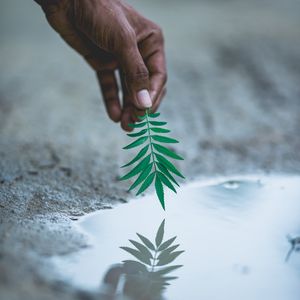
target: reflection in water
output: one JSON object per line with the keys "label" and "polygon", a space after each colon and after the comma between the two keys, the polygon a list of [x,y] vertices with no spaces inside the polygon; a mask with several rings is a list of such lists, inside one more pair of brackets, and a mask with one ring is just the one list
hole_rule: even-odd
{"label": "reflection in water", "polygon": [[136,260],[124,260],[122,264],[115,265],[111,267],[104,277],[103,284],[101,289],[102,297],[106,297],[106,299],[119,299],[142,300],[158,300],[163,299],[162,294],[166,287],[170,285],[170,281],[178,278],[174,276],[168,276],[169,273],[183,266],[181,265],[170,265],[183,251],[175,251],[179,246],[179,244],[174,244],[176,237],[164,240],[164,232],[165,220],[163,220],[156,233],[155,242],[149,241],[151,240],[141,234],[137,233],[139,241],[133,240],[129,240],[134,247],[120,247],[133,256]]}
{"label": "reflection in water", "polygon": [[[256,176],[244,178],[240,177],[228,180],[200,181],[182,186],[176,195],[165,193],[169,199],[166,211],[162,211],[159,205],[154,204],[151,194],[110,210],[95,212],[84,217],[74,224],[88,236],[91,247],[70,255],[57,257],[53,260],[60,276],[79,287],[99,293],[99,282],[102,281],[101,295],[99,299],[112,300],[158,300],[165,299],[170,300],[201,299],[244,300],[299,300],[300,290],[300,254],[295,252],[299,246],[300,218],[300,177],[266,177]],[[187,251],[165,266],[157,266],[154,261],[156,245],[157,227],[166,218],[167,237],[180,236],[180,242]],[[174,272],[178,279],[172,282],[173,273],[157,275],[158,268],[172,268],[173,265],[185,265]],[[143,234],[132,240],[126,241],[137,231]],[[288,234],[292,234],[290,240],[285,239]],[[171,244],[167,248],[175,247],[175,242]],[[162,293],[162,288],[171,283]],[[147,237],[153,247],[147,241],[142,237]],[[171,254],[178,251],[178,248],[172,250]]]}
{"label": "reflection in water", "polygon": [[286,256],[285,262],[286,261],[288,261],[292,253],[296,251],[300,251],[300,235],[299,237],[295,237],[293,238],[288,235],[287,237],[289,242],[290,242],[291,246],[291,247]]}

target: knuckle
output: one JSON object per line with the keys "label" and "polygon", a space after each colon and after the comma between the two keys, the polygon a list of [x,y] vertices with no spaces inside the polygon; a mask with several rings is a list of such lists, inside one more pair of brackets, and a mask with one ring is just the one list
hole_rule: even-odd
{"label": "knuckle", "polygon": [[162,45],[164,42],[164,38],[162,29],[157,24],[152,31],[155,38],[157,42],[161,43]]}
{"label": "knuckle", "polygon": [[134,52],[134,48],[135,48],[137,43],[136,40],[136,35],[133,29],[131,28],[124,28],[120,27],[114,39],[114,47],[112,47],[112,51],[117,55],[122,56],[127,54],[125,53],[130,53]]}
{"label": "knuckle", "polygon": [[121,29],[119,33],[119,36],[121,43],[122,41],[121,45],[125,48],[131,48],[136,42],[136,36],[135,31],[131,28],[122,28],[121,26]]}
{"label": "knuckle", "polygon": [[125,31],[125,36],[127,40],[131,42],[135,42],[136,40],[136,35],[135,31],[131,28],[127,28]]}
{"label": "knuckle", "polygon": [[136,72],[135,72],[131,74],[128,74],[127,77],[130,82],[133,82],[137,84],[142,83],[143,83],[149,79],[149,72],[146,70],[141,70]]}

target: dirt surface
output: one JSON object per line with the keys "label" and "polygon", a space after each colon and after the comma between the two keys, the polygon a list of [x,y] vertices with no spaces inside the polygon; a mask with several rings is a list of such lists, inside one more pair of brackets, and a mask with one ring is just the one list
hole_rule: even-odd
{"label": "dirt surface", "polygon": [[[56,280],[54,271],[47,261],[48,257],[70,253],[86,246],[86,238],[73,229],[77,216],[100,209],[107,209],[127,201],[132,195],[126,192],[126,183],[116,182],[120,172],[119,166],[128,159],[129,154],[120,150],[128,140],[118,125],[111,122],[106,115],[94,74],[76,53],[66,46],[47,24],[38,6],[32,1],[4,0],[0,14],[1,54],[0,65],[0,299],[95,299],[97,295],[84,292]],[[300,4],[297,0],[267,1],[233,1],[162,1],[130,1],[140,11],[161,25],[165,33],[169,71],[168,94],[160,110],[163,118],[167,120],[174,136],[181,141],[177,149],[187,159],[179,165],[188,179],[228,174],[267,173],[300,173]]]}

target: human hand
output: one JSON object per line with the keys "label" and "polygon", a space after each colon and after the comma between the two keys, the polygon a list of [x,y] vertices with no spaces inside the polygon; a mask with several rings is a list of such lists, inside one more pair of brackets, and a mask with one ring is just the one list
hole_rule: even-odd
{"label": "human hand", "polygon": [[[120,0],[36,0],[42,7],[50,24],[70,46],[82,55],[92,68],[96,71],[108,115],[115,122],[121,122],[122,129],[130,131],[128,124],[136,121],[138,116],[145,108],[152,107],[152,112],[157,109],[165,93],[166,75],[166,69],[163,37],[161,29],[155,24],[142,16],[130,6]],[[115,71],[120,73],[122,96],[122,104],[119,97],[119,91]]]}

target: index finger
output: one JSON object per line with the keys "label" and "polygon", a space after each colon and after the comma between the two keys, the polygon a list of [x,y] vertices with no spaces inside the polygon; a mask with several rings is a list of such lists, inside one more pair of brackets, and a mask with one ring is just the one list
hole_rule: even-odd
{"label": "index finger", "polygon": [[165,58],[164,50],[160,49],[153,53],[146,61],[146,65],[148,69],[149,73],[150,81],[150,96],[152,100],[153,106],[157,103],[155,102],[160,102],[163,89],[164,89],[167,79],[166,63]]}

